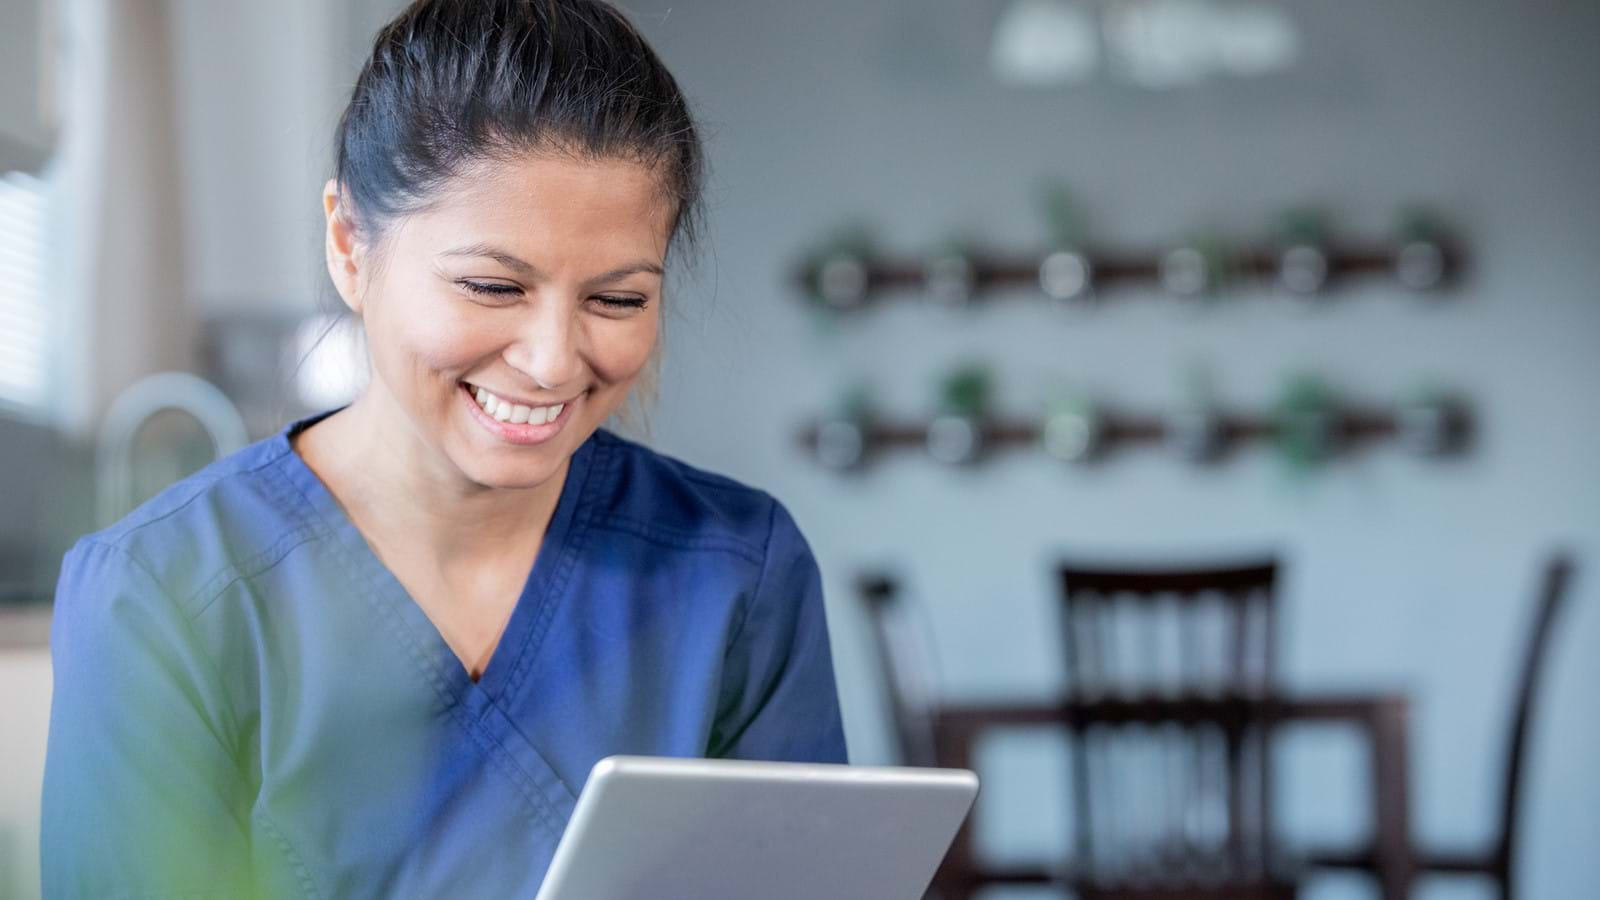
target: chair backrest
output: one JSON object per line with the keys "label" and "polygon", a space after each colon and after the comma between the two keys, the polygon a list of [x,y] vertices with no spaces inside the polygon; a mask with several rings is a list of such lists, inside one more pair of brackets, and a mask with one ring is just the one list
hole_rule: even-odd
{"label": "chair backrest", "polygon": [[892,720],[895,748],[901,764],[913,766],[937,766],[933,724],[935,678],[926,642],[909,611],[900,600],[897,582],[885,574],[870,574],[858,579],[857,588],[867,614],[875,649],[884,699]]}
{"label": "chair backrest", "polygon": [[1566,598],[1574,567],[1570,558],[1565,553],[1557,553],[1548,561],[1543,575],[1537,607],[1525,646],[1515,697],[1515,704],[1506,751],[1500,829],[1495,861],[1504,880],[1512,879],[1518,841],[1518,809],[1526,759],[1527,735],[1538,688],[1544,671],[1555,619]]}
{"label": "chair backrest", "polygon": [[[1071,751],[1076,868],[1089,881],[1248,879],[1268,873],[1272,855],[1269,821],[1270,766],[1265,730],[1248,722],[1174,723],[1158,726],[1089,725],[1075,733]],[[1079,700],[1157,695],[1176,697],[1267,694],[1273,687],[1278,565],[1265,558],[1243,564],[1183,569],[1133,570],[1064,562],[1058,569],[1061,604],[1061,633],[1070,697]]]}
{"label": "chair backrest", "polygon": [[1246,564],[1182,569],[1142,570],[1112,569],[1064,562],[1058,569],[1062,606],[1061,624],[1069,691],[1078,698],[1123,694],[1160,693],[1188,694],[1228,693],[1249,695],[1271,689],[1274,677],[1278,563],[1261,560]]}

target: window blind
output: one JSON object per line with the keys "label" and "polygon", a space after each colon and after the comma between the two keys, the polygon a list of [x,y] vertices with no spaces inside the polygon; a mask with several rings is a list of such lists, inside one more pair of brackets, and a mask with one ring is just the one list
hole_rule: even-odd
{"label": "window blind", "polygon": [[46,183],[31,175],[13,171],[0,176],[0,403],[16,408],[37,411],[46,405],[46,371],[51,337],[50,316],[45,304],[44,275],[46,244]]}

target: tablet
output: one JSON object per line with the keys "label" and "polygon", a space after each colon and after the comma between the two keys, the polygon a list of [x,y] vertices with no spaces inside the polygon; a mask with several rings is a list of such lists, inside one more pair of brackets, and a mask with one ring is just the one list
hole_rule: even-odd
{"label": "tablet", "polygon": [[817,900],[821,898],[871,898],[875,900],[920,900],[976,796],[979,782],[974,772],[964,770],[613,756],[594,765],[536,900]]}

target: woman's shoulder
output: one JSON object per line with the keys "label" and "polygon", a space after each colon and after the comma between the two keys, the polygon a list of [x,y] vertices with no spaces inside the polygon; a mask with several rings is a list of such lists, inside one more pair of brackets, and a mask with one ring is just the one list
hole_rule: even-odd
{"label": "woman's shoulder", "polygon": [[603,469],[591,518],[593,524],[647,532],[695,546],[733,551],[762,560],[775,529],[793,527],[786,507],[770,493],[729,476],[705,469],[601,428],[595,435],[601,453],[595,464]]}
{"label": "woman's shoulder", "polygon": [[180,597],[199,589],[222,572],[258,555],[290,534],[309,530],[314,524],[293,497],[293,487],[279,467],[289,446],[281,433],[249,445],[166,487],[112,524],[81,537],[76,548],[101,547],[117,551],[116,555],[147,570],[159,584]]}

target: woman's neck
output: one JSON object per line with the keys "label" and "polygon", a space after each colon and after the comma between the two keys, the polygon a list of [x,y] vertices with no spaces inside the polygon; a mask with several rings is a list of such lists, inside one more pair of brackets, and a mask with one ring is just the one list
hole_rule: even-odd
{"label": "woman's neck", "polygon": [[359,528],[373,542],[427,560],[442,572],[491,566],[500,561],[520,561],[539,546],[557,505],[570,461],[545,483],[526,489],[488,487],[471,481],[438,450],[419,437],[406,414],[369,388],[356,402],[299,433],[294,446]]}

